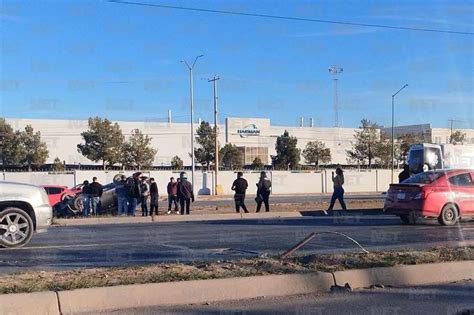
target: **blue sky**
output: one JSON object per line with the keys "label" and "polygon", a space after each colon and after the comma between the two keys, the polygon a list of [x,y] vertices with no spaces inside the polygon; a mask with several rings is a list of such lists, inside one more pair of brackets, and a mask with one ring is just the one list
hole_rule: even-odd
{"label": "blue sky", "polygon": [[[432,123],[435,127],[449,127],[448,119],[457,119],[456,127],[474,128],[473,68],[474,36],[384,29],[224,15],[117,4],[99,0],[69,1],[19,1],[3,0],[0,5],[1,56],[0,61],[0,115],[6,117],[83,119],[96,115],[116,120],[160,120],[166,117],[168,109],[172,109],[175,121],[189,121],[188,72],[180,60],[184,58],[191,62],[197,54],[204,54],[195,67],[195,115],[206,120],[212,120],[212,86],[206,79],[218,73],[219,108],[221,120],[226,116],[269,117],[273,124],[296,125],[300,116],[313,117],[318,126],[333,126],[334,121],[332,81],[327,67],[335,64],[345,69],[339,77],[339,125],[356,128],[363,117],[390,126],[391,95],[407,82],[408,87],[396,97],[396,124]],[[474,1],[319,1],[178,1],[144,0],[142,2],[322,19],[473,32]]]}

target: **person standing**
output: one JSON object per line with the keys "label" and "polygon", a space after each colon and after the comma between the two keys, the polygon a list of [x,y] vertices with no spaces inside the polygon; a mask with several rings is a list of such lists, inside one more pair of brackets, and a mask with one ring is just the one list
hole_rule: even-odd
{"label": "person standing", "polygon": [[93,181],[90,185],[91,206],[92,208],[93,214],[96,216],[99,212],[100,203],[100,199],[103,193],[103,189],[102,185],[98,182],[97,177],[93,177]]}
{"label": "person standing", "polygon": [[171,177],[169,182],[167,186],[168,202],[168,210],[167,214],[171,214],[171,209],[174,202],[174,210],[177,214],[179,213],[178,209],[177,194],[177,185],[178,183],[176,182],[174,177]]}
{"label": "person standing", "polygon": [[233,183],[231,189],[235,192],[234,197],[236,212],[240,214],[240,208],[241,206],[245,213],[248,213],[248,211],[245,204],[245,197],[246,191],[248,187],[248,182],[243,177],[243,172],[238,172],[237,174],[237,178]]}
{"label": "person standing", "polygon": [[85,180],[83,183],[81,198],[82,204],[83,216],[86,217],[89,215],[90,207],[90,188],[89,181]]}
{"label": "person standing", "polygon": [[263,202],[265,205],[266,212],[269,212],[269,197],[271,193],[271,187],[272,185],[270,179],[267,178],[266,172],[262,171],[260,175],[260,179],[258,183],[256,184],[257,186],[257,195],[256,199],[257,203],[257,207],[256,212],[260,212],[261,206]]}
{"label": "person standing", "polygon": [[117,198],[117,215],[120,216],[127,213],[127,206],[128,208],[127,199],[127,188],[126,190],[127,179],[125,175],[121,175],[121,179],[117,183],[115,189],[116,194]]}
{"label": "person standing", "polygon": [[149,188],[149,187],[146,181],[147,177],[144,176],[139,179],[141,179],[140,186],[140,199],[142,212],[142,216],[148,216],[148,201],[150,193]]}
{"label": "person standing", "polygon": [[405,180],[409,178],[410,176],[409,166],[405,164],[403,168],[403,171],[398,175],[399,181],[399,183],[401,183]]}
{"label": "person standing", "polygon": [[159,193],[157,183],[156,183],[154,178],[150,178],[150,216],[153,216],[153,214],[158,215],[158,209]]}
{"label": "person standing", "polygon": [[189,215],[190,211],[190,203],[195,201],[194,200],[194,196],[192,184],[187,180],[187,176],[186,172],[181,172],[180,175],[180,180],[177,185],[177,195],[180,205],[181,215],[185,214]]}
{"label": "person standing", "polygon": [[344,191],[343,187],[344,181],[344,177],[342,169],[339,167],[337,168],[336,169],[336,177],[332,171],[332,178],[334,190],[328,210],[323,212],[327,215],[329,211],[332,211],[336,200],[339,200],[339,202],[344,212],[345,211],[347,210],[346,205],[343,198],[344,196]]}
{"label": "person standing", "polygon": [[140,198],[140,186],[139,177],[141,174],[141,172],[137,172],[132,175],[132,177],[128,178],[127,181],[126,187],[128,199],[128,215],[131,216],[135,216],[135,214],[138,202],[138,198]]}

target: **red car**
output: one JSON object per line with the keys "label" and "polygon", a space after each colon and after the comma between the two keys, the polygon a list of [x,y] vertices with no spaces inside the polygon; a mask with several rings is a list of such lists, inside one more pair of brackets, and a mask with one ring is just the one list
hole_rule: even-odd
{"label": "red car", "polygon": [[403,223],[407,224],[411,222],[410,218],[416,218],[416,216],[437,218],[439,223],[443,225],[453,225],[457,223],[460,218],[470,217],[474,216],[474,170],[470,169],[454,169],[450,170],[443,170],[431,171],[420,173],[411,177],[399,184],[391,184],[386,196],[384,207],[384,213],[399,215]]}
{"label": "red car", "polygon": [[72,189],[70,189],[66,186],[50,185],[42,185],[41,187],[45,189],[48,196],[49,202],[51,206],[53,206],[64,199],[67,196],[74,196],[77,191]]}

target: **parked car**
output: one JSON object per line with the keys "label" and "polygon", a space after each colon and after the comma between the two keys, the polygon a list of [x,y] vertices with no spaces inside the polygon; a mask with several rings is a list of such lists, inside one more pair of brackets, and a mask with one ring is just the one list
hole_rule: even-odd
{"label": "parked car", "polygon": [[25,184],[0,181],[0,247],[19,247],[23,246],[29,242],[34,232],[40,232],[46,230],[52,221],[52,209],[49,203],[48,197],[44,188],[37,186]]}
{"label": "parked car", "polygon": [[412,222],[411,217],[416,219],[416,216],[437,218],[439,223],[443,225],[453,225],[457,223],[460,218],[468,218],[474,216],[474,170],[470,169],[453,169],[447,170],[429,171],[417,174],[411,177],[399,184],[391,184],[386,196],[384,207],[385,213],[398,215],[405,224]]}
{"label": "parked car", "polygon": [[50,185],[44,185],[40,186],[43,187],[48,195],[49,203],[52,207],[58,203],[68,196],[75,196],[75,194],[79,191],[77,190],[70,189],[66,186]]}

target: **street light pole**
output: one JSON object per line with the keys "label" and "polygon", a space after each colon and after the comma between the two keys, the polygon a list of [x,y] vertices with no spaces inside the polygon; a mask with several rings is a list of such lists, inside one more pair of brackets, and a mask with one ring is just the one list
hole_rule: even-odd
{"label": "street light pole", "polygon": [[181,60],[182,63],[185,63],[189,71],[190,96],[191,117],[190,122],[191,120],[191,140],[192,170],[192,179],[191,179],[193,191],[194,191],[195,177],[194,175],[195,171],[195,162],[194,141],[194,111],[193,90],[193,70],[198,58],[203,57],[203,55],[197,55],[192,65],[190,66],[186,60]]}
{"label": "street light pole", "polygon": [[392,95],[392,105],[391,110],[392,108],[391,123],[391,181],[392,185],[394,181],[394,162],[395,156],[394,137],[394,102],[395,96],[405,88],[409,85],[405,83],[405,85]]}
{"label": "street light pole", "polygon": [[208,82],[213,82],[213,87],[214,109],[214,117],[215,139],[215,170],[214,190],[214,194],[217,195],[218,178],[219,158],[218,137],[218,131],[217,122],[218,124],[217,116],[218,112],[217,111],[217,99],[218,101],[217,92],[217,81],[221,78],[217,75],[213,75],[215,76],[211,79],[208,79]]}

